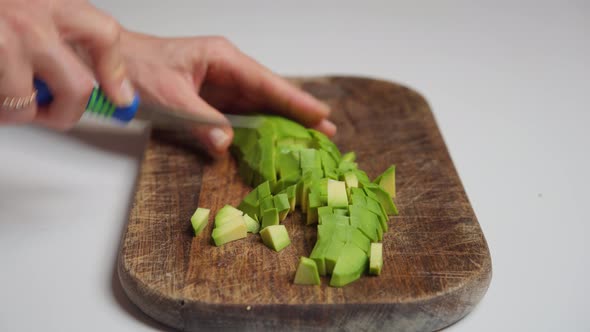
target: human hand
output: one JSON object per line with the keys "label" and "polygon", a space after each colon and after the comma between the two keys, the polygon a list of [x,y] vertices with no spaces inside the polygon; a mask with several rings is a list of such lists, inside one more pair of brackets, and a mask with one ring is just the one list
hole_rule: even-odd
{"label": "human hand", "polygon": [[[265,110],[275,112],[318,130],[332,137],[336,131],[335,125],[327,119],[330,110],[327,106],[303,91],[293,86],[286,81],[244,54],[223,37],[163,38],[126,31],[121,34],[121,51],[125,59],[130,79],[143,100],[154,102],[172,108],[223,119],[221,112],[229,110],[247,113],[248,112]],[[193,132],[204,148],[214,157],[225,153],[232,140],[233,133],[230,127],[217,128],[209,126],[194,127]]]}
{"label": "human hand", "polygon": [[[134,92],[130,82],[126,78],[126,69],[119,47],[121,28],[115,20],[83,0],[0,0],[0,124],[39,123],[46,126],[58,129],[68,129],[75,125],[83,113],[96,79],[108,97],[118,105],[127,105],[133,100]],[[34,76],[44,80],[53,92],[54,100],[49,107],[37,108],[33,94],[33,80]],[[92,69],[85,65],[74,51],[72,46],[88,55],[92,65]]]}

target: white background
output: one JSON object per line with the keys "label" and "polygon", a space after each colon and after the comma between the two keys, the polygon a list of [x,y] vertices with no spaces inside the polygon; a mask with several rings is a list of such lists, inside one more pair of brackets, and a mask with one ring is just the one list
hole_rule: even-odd
{"label": "white background", "polygon": [[[223,35],[268,67],[284,75],[346,74],[377,77],[403,83],[420,91],[429,101],[490,246],[494,273],[489,291],[475,311],[448,331],[590,331],[590,310],[585,300],[589,294],[588,217],[590,175],[588,98],[590,85],[590,4],[584,1],[524,2],[414,1],[410,5],[392,1],[300,1],[218,1],[105,0],[95,2],[130,28],[162,35]],[[142,129],[107,131],[80,128],[67,135],[31,128],[0,128],[0,331],[150,331],[164,328],[139,313],[124,297],[113,272],[143,142]]]}

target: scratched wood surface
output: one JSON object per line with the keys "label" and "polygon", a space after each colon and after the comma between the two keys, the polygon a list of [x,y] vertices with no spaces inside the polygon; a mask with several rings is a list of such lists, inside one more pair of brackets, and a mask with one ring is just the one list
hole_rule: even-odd
{"label": "scratched wood surface", "polygon": [[356,151],[360,168],[374,178],[391,164],[397,164],[398,205],[401,215],[389,219],[390,231],[384,235],[384,268],[380,277],[364,276],[358,281],[343,288],[330,288],[325,277],[321,286],[297,286],[292,283],[299,256],[308,256],[315,242],[315,227],[305,227],[300,214],[291,215],[285,222],[293,243],[279,254],[265,247],[257,235],[219,247],[213,246],[210,238],[212,222],[199,237],[192,237],[189,219],[197,206],[211,208],[213,213],[225,204],[237,205],[250,188],[241,183],[233,157],[217,161],[209,160],[191,146],[187,138],[154,132],[145,153],[127,229],[123,238],[118,265],[120,281],[129,298],[146,314],[170,326],[186,331],[209,330],[336,330],[361,331],[378,329],[412,331],[438,330],[455,322],[471,311],[485,294],[491,279],[491,261],[486,241],[445,146],[427,102],[417,93],[402,86],[387,82],[356,77],[324,77],[294,80],[303,88],[333,106],[334,112],[331,118],[340,128],[334,140],[342,151]]}

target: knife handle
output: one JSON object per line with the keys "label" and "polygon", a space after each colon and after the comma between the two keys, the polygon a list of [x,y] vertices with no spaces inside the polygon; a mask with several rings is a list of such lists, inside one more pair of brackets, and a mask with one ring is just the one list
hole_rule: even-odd
{"label": "knife handle", "polygon": [[[131,121],[135,117],[140,101],[139,95],[136,93],[132,103],[128,106],[123,107],[119,107],[109,100],[103,91],[97,86],[95,86],[90,96],[86,106],[86,112],[94,114],[104,118],[114,119],[120,122],[127,123]],[[36,101],[39,106],[48,106],[53,100],[53,96],[47,85],[44,81],[34,78],[34,86],[37,91]]]}

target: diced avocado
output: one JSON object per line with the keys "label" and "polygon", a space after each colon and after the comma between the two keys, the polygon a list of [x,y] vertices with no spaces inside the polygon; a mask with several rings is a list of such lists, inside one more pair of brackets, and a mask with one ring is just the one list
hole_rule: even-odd
{"label": "diced avocado", "polygon": [[366,201],[366,208],[370,211],[377,215],[383,231],[386,232],[388,231],[388,227],[387,220],[388,222],[388,217],[385,211],[380,203],[375,199],[367,196]]}
{"label": "diced avocado", "polygon": [[383,264],[382,247],[382,243],[371,243],[370,250],[370,256],[369,273],[373,275],[380,275],[381,273],[382,268]]}
{"label": "diced avocado", "polygon": [[321,156],[316,149],[303,149],[299,151],[300,155],[300,167],[302,170],[308,168],[315,168],[320,169],[322,168],[321,157]]}
{"label": "diced avocado", "polygon": [[193,228],[194,234],[196,236],[198,236],[202,231],[206,225],[208,221],[210,212],[210,209],[209,209],[198,207],[192,216],[190,220]]}
{"label": "diced avocado", "polygon": [[300,171],[299,161],[295,155],[295,152],[289,151],[285,153],[280,153],[277,155],[278,173],[280,178],[284,178],[295,174],[299,176],[301,175],[301,169]]}
{"label": "diced avocado", "polygon": [[357,164],[354,162],[347,161],[345,160],[341,160],[338,167],[338,171],[342,173],[343,174],[350,171],[357,169]]}
{"label": "diced avocado", "polygon": [[272,208],[263,212],[262,216],[261,229],[265,229],[267,227],[280,224],[279,223],[279,217],[278,212],[276,208]]}
{"label": "diced avocado", "polygon": [[270,181],[264,181],[255,188],[255,189],[257,192],[257,198],[259,201],[271,195]]}
{"label": "diced avocado", "polygon": [[324,150],[318,150],[321,158],[322,166],[325,176],[336,180],[337,178],[337,168],[338,164],[336,160],[333,158],[331,154]]}
{"label": "diced avocado", "polygon": [[308,206],[306,218],[306,224],[309,225],[316,223],[317,223],[318,219],[318,212],[317,210],[322,204],[318,194],[314,192],[310,192],[308,196]]}
{"label": "diced avocado", "polygon": [[349,212],[347,208],[335,208],[333,211],[334,214],[342,216],[348,216],[349,214]]}
{"label": "diced avocado", "polygon": [[272,120],[275,126],[275,130],[279,138],[286,137],[296,139],[303,139],[310,140],[311,136],[305,127],[298,123],[282,117],[278,116],[272,116]]}
{"label": "diced avocado", "polygon": [[219,227],[230,220],[231,220],[236,216],[241,216],[244,214],[243,211],[241,211],[230,205],[224,205],[217,213],[215,217],[215,227]]}
{"label": "diced avocado", "polygon": [[395,169],[396,169],[395,165],[392,165],[373,181],[373,182],[377,184],[381,187],[394,199],[396,195],[395,174]]}
{"label": "diced avocado", "polygon": [[247,214],[246,213],[243,217],[247,228],[247,232],[252,233],[258,233],[260,228],[260,226],[259,222],[252,218]]}
{"label": "diced avocado", "polygon": [[326,276],[325,259],[325,253],[331,241],[328,239],[318,239],[309,257],[315,261],[318,269],[319,274],[322,276]]}
{"label": "diced avocado", "polygon": [[331,241],[330,245],[326,250],[324,257],[325,257],[326,273],[328,274],[332,274],[335,265],[342,251],[345,246],[345,243],[338,241]]}
{"label": "diced avocado", "polygon": [[264,212],[275,207],[274,204],[274,200],[273,196],[268,196],[260,201],[259,211],[259,215],[262,216]]}
{"label": "diced avocado", "polygon": [[329,206],[322,206],[317,209],[318,215],[318,223],[324,217],[327,215],[332,215],[333,213],[333,208]]}
{"label": "diced avocado", "polygon": [[297,190],[297,186],[296,184],[290,186],[285,189],[285,193],[287,194],[290,206],[290,210],[292,211],[295,211],[296,205],[296,198]]}
{"label": "diced avocado", "polygon": [[369,254],[371,243],[370,239],[359,230],[358,228],[351,226],[353,229],[351,232],[350,242],[354,244],[361,249],[367,254]]}
{"label": "diced avocado", "polygon": [[291,243],[286,227],[283,225],[272,225],[261,229],[260,234],[264,244],[270,248],[276,251],[280,251],[286,247]]}
{"label": "diced avocado", "polygon": [[367,254],[350,242],[343,249],[334,268],[330,282],[330,286],[337,287],[342,287],[359,279],[367,268],[368,260]]}
{"label": "diced avocado", "polygon": [[381,187],[377,185],[372,186],[368,186],[363,189],[367,189],[375,194],[376,198],[384,208],[387,215],[398,215],[398,211],[393,201],[391,196]]}
{"label": "diced avocado", "polygon": [[351,190],[351,188],[357,188],[358,186],[358,180],[356,174],[353,172],[346,172],[343,176],[343,181],[344,179],[347,189],[347,191],[350,192]]}
{"label": "diced avocado", "polygon": [[354,162],[356,160],[356,156],[355,152],[352,151],[347,153],[343,154],[341,160],[343,161],[350,162]]}
{"label": "diced avocado", "polygon": [[331,215],[326,215],[322,216],[320,224],[324,225],[325,224],[333,224],[350,225],[349,217],[333,214],[329,214]]}
{"label": "diced avocado", "polygon": [[295,284],[304,285],[320,285],[320,279],[316,262],[312,259],[305,257],[301,257],[299,263],[295,276],[294,281]]}
{"label": "diced avocado", "polygon": [[328,206],[337,207],[344,207],[348,206],[348,199],[347,195],[345,182],[341,181],[332,180],[328,180],[327,189],[328,193],[327,200]]}
{"label": "diced avocado", "polygon": [[226,222],[222,225],[213,229],[212,233],[212,237],[216,246],[220,246],[226,243],[247,237],[247,227],[245,222],[243,216],[239,215],[234,215],[230,220]]}
{"label": "diced avocado", "polygon": [[284,194],[279,194],[273,197],[274,201],[274,205],[277,210],[279,214],[279,220],[281,221],[285,219],[287,215],[290,210],[290,205],[287,194],[283,193]]}
{"label": "diced avocado", "polygon": [[359,183],[361,186],[367,184],[371,183],[371,182],[368,176],[364,171],[357,169],[351,171],[357,176],[357,179]]}
{"label": "diced avocado", "polygon": [[246,196],[238,206],[237,209],[238,209],[253,218],[255,217],[255,215],[259,214],[259,205],[257,197],[257,191],[253,190]]}
{"label": "diced avocado", "polygon": [[365,220],[360,216],[355,214],[351,214],[350,219],[350,225],[351,225],[357,228],[366,236],[373,242],[378,242],[379,238],[377,227],[373,222]]}
{"label": "diced avocado", "polygon": [[341,224],[331,224],[330,223],[326,224],[318,225],[318,238],[327,239],[330,241],[339,241],[345,243],[349,242],[353,230],[356,230],[356,228],[349,225]]}
{"label": "diced avocado", "polygon": [[[351,205],[349,208],[350,217],[354,216],[361,220],[363,224],[367,225],[376,230],[377,232],[377,240],[381,241],[382,237],[384,231],[381,225],[378,215],[374,213],[368,209],[362,206]],[[370,236],[374,233],[367,228],[359,227],[362,232],[366,235],[374,242],[376,242],[374,238]],[[352,225],[352,218],[351,223]]]}

